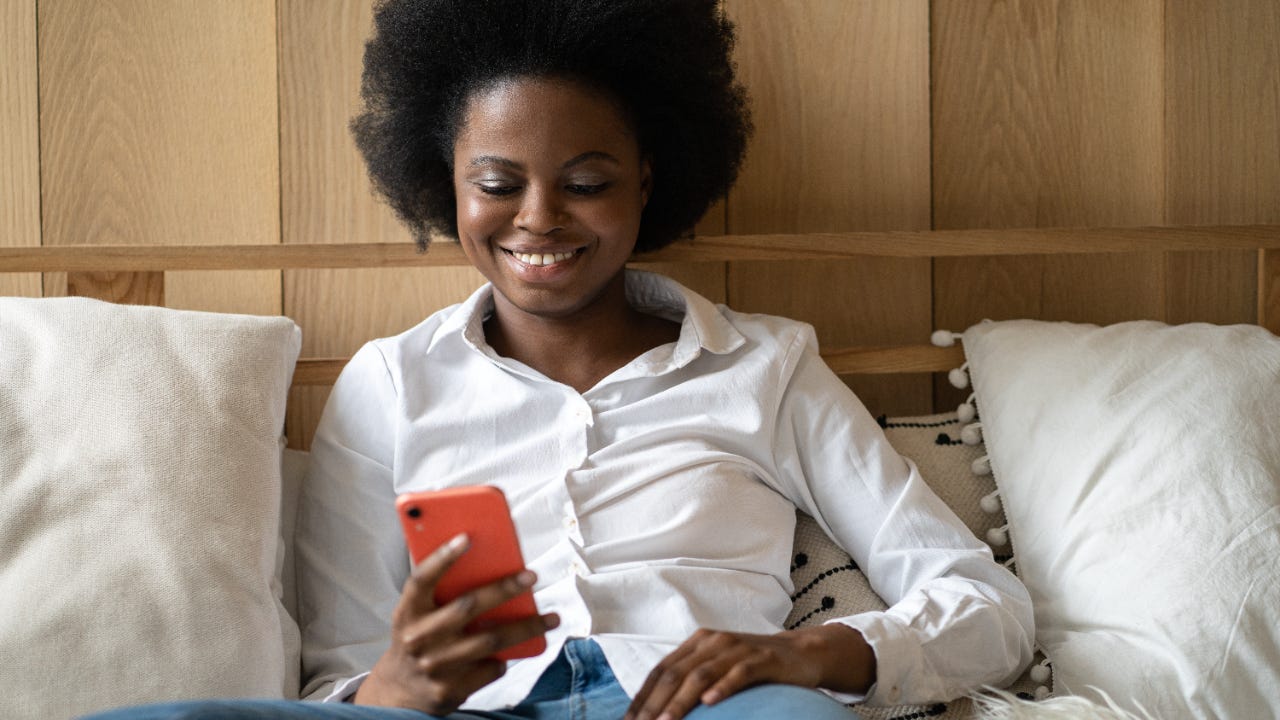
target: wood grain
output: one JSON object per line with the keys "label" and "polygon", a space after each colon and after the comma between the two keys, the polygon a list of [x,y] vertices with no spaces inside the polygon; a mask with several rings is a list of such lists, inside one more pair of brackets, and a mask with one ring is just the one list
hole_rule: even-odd
{"label": "wood grain", "polygon": [[[1164,221],[1163,66],[1162,0],[1047,2],[1034,0],[937,0],[932,5],[933,199],[934,229],[1070,226],[1119,226],[1160,225]],[[1162,318],[1166,309],[1164,259],[1156,253],[1127,258],[1006,258],[975,260],[940,259],[934,262],[934,318],[938,327],[961,329],[983,318],[1019,317],[1029,313],[1058,319],[1108,321],[1138,317]],[[935,380],[937,407],[953,407],[958,395],[944,380]]]}
{"label": "wood grain", "polygon": [[[844,375],[855,374],[873,375],[946,371],[959,366],[964,362],[963,350],[959,345],[948,348],[917,345],[913,346],[838,348],[821,352],[822,358],[835,373]],[[304,358],[299,360],[292,381],[294,389],[302,390],[318,386],[332,386],[350,358]]]}
{"label": "wood grain", "polygon": [[[0,5],[0,246],[38,246],[40,242],[40,211],[36,9],[35,0],[9,0]],[[39,297],[42,291],[40,275],[31,274],[0,274],[0,295]]]}
{"label": "wood grain", "polygon": [[[988,230],[915,231],[745,235],[729,235],[678,242],[658,252],[638,256],[634,266],[668,265],[678,270],[700,264],[713,265],[737,258],[766,261],[786,261],[797,257],[836,260],[878,258],[979,257],[1013,254],[1060,255],[1150,253],[1228,248],[1252,252],[1262,249],[1280,249],[1280,225],[1130,228],[1055,228]],[[148,271],[434,267],[468,267],[468,262],[456,244],[441,242],[424,254],[405,243],[379,243],[191,246],[143,245],[118,246],[96,245],[0,248],[0,272],[49,271]]]}
{"label": "wood grain", "polygon": [[[39,35],[44,243],[50,245],[109,243],[276,243],[279,235],[274,5],[250,0],[208,3],[197,0],[106,0],[89,4],[72,0],[43,0],[40,4]],[[165,297],[171,306],[280,313],[278,272],[243,276],[223,274],[170,277]]]}
{"label": "wood grain", "polygon": [[165,278],[163,272],[75,272],[66,274],[67,287],[66,292],[67,296],[86,297],[115,303],[165,306]]}
{"label": "wood grain", "polygon": [[[1280,221],[1280,42],[1280,4],[1274,0],[1242,0],[1230,3],[1187,0],[1167,3],[1166,18],[1167,151],[1168,157],[1168,222],[1184,224],[1261,223]],[[1254,322],[1258,309],[1258,254],[1249,252],[1170,254],[1168,264],[1171,283],[1168,314],[1171,321]]]}
{"label": "wood grain", "polygon": [[[364,164],[349,134],[348,123],[359,112],[363,46],[373,26],[370,0],[337,0],[320,4],[305,0],[279,0],[281,224],[284,244],[373,242],[398,244],[402,251],[412,253],[412,241],[389,207],[374,197]],[[460,266],[419,270],[357,271],[285,271],[283,288],[285,311],[303,327],[303,355],[349,355],[370,339],[403,331],[435,310],[462,299],[481,282],[478,275]],[[327,395],[327,389],[293,390],[286,424],[291,447],[307,448]],[[452,254],[462,261],[456,245],[436,242],[430,255]]]}
{"label": "wood grain", "polygon": [[1259,251],[1258,263],[1259,271],[1258,285],[1259,291],[1257,313],[1258,323],[1269,330],[1272,334],[1280,335],[1280,252],[1272,251]]}
{"label": "wood grain", "polygon": [[[739,182],[728,198],[728,232],[735,234],[865,230],[924,229],[929,226],[928,12],[926,0],[808,0],[780,3],[769,0],[726,0],[726,10],[738,26],[737,59],[740,77],[751,95],[756,132]],[[740,310],[780,314],[815,324],[822,346],[910,343],[928,337],[930,320],[928,261],[860,260],[855,262],[729,263],[729,304]],[[850,384],[874,412],[902,413],[927,411],[930,403],[927,377],[857,379]]]}

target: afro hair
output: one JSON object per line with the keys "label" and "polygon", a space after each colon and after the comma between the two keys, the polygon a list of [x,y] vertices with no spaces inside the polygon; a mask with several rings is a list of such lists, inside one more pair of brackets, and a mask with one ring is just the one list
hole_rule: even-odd
{"label": "afro hair", "polygon": [[357,145],[365,160],[374,186],[412,232],[419,247],[425,249],[433,233],[458,236],[452,169],[453,146],[468,99],[476,92],[508,78],[550,77],[579,83],[612,97],[632,123],[642,151],[654,168],[653,192],[643,212],[636,250],[642,252],[663,247],[691,229],[712,204],[727,193],[737,176],[751,129],[745,91],[735,80],[732,59],[733,27],[715,0],[384,0],[375,7],[373,37],[366,43],[361,91],[364,107],[350,125]]}

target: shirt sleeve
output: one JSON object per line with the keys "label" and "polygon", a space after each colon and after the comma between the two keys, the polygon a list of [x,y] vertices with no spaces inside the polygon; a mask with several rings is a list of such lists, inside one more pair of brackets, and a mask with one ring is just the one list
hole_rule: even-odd
{"label": "shirt sleeve", "polygon": [[823,530],[849,553],[890,608],[830,620],[857,629],[871,645],[877,660],[877,681],[865,697],[830,693],[845,702],[865,701],[872,705],[917,704],[950,700],[985,685],[1007,686],[1032,662],[1034,629],[1030,596],[1020,581],[994,560],[991,552],[927,486],[915,465],[893,450],[879,425],[852,392],[821,360],[811,328],[799,334],[792,349],[794,370],[782,385],[774,456],[781,481],[797,507],[813,516]]}
{"label": "shirt sleeve", "polygon": [[364,346],[352,359],[334,385],[312,443],[309,469],[300,494],[296,540],[302,658],[303,698],[338,701],[350,696],[390,643],[390,618],[410,568],[394,507],[393,479],[395,423],[398,394],[382,354],[373,343]]}

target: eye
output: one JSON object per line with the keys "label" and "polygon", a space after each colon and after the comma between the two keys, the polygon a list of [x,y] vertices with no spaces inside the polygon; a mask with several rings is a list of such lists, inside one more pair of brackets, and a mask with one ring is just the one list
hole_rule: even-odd
{"label": "eye", "polygon": [[502,197],[511,195],[519,190],[519,186],[490,184],[476,184],[480,191],[486,195]]}
{"label": "eye", "polygon": [[593,195],[602,192],[610,186],[610,183],[600,183],[596,184],[570,184],[565,186],[569,192],[580,195]]}

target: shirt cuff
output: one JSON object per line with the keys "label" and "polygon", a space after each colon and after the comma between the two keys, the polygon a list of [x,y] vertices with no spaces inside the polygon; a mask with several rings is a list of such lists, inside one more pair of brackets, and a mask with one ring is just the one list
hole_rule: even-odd
{"label": "shirt cuff", "polygon": [[366,672],[356,676],[335,683],[334,689],[327,696],[323,698],[323,702],[350,702],[365,679],[370,673]]}
{"label": "shirt cuff", "polygon": [[923,652],[916,639],[906,627],[885,612],[869,612],[843,618],[834,619],[823,624],[840,623],[859,631],[871,648],[876,658],[876,682],[862,695],[825,691],[830,696],[845,704],[864,702],[870,706],[889,706],[902,704],[903,694],[913,675],[919,676],[924,664]]}

